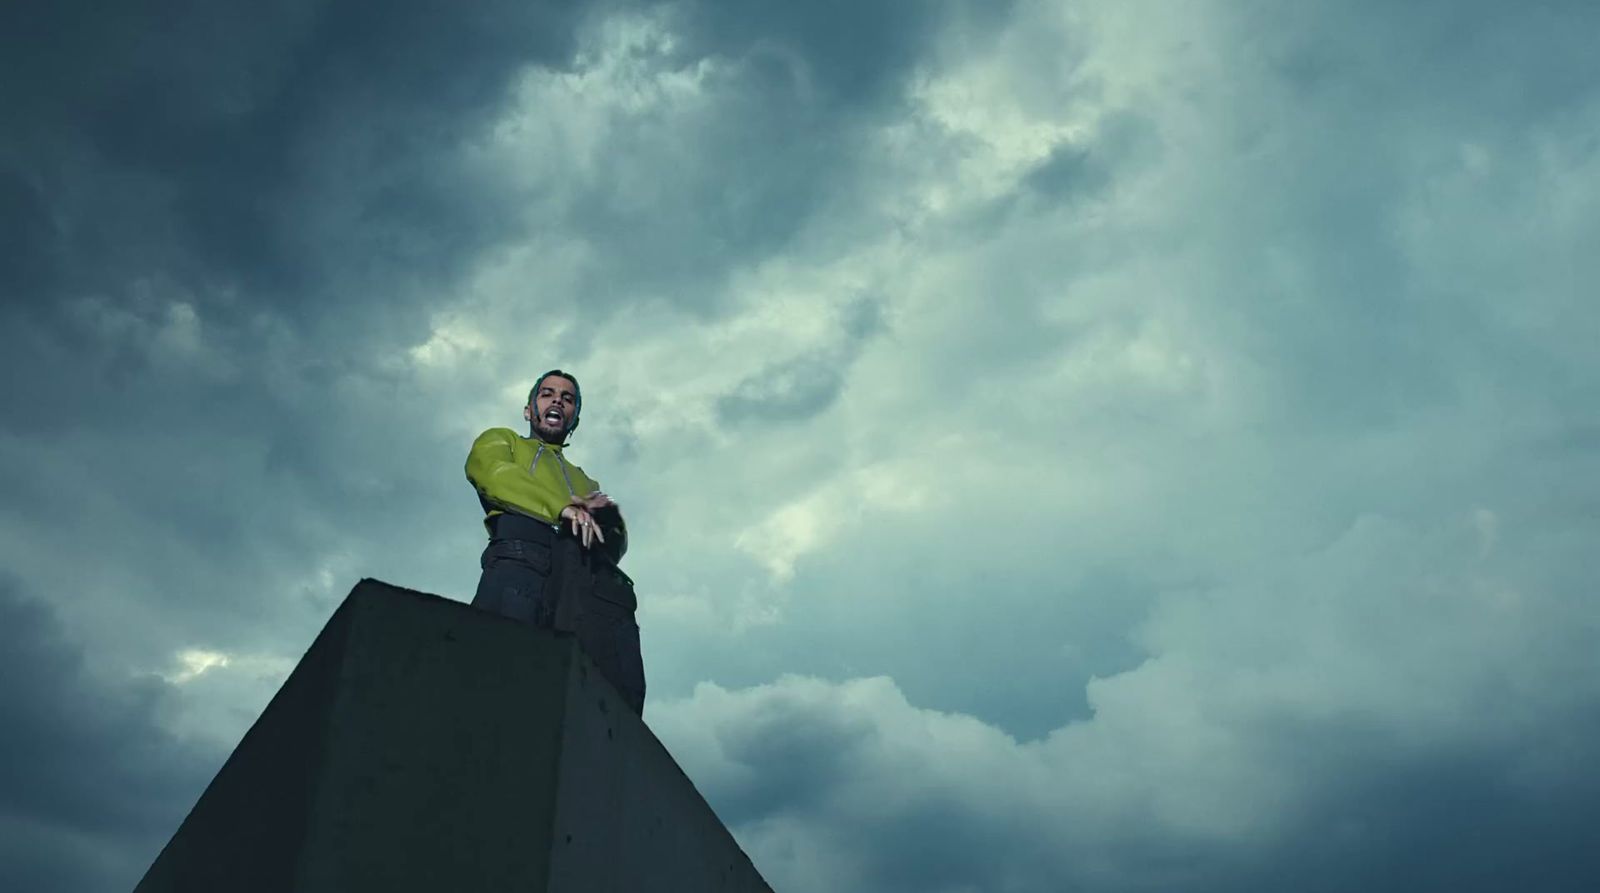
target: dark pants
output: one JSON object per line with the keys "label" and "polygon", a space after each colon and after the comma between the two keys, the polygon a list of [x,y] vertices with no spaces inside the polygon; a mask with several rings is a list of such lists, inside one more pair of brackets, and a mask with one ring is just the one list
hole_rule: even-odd
{"label": "dark pants", "polygon": [[636,601],[631,580],[612,564],[587,550],[570,535],[558,534],[546,527],[543,532],[518,529],[516,538],[494,535],[481,558],[482,573],[472,605],[537,627],[576,634],[579,644],[636,713],[642,713],[645,690],[638,626],[635,619]]}

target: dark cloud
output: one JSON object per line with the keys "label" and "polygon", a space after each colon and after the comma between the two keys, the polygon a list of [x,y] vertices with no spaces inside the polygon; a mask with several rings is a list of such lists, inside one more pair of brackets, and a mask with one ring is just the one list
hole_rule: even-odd
{"label": "dark cloud", "polygon": [[[784,854],[805,853],[825,864],[854,866],[835,889],[850,891],[952,891],[969,889],[1210,890],[1500,890],[1510,886],[1576,893],[1600,882],[1600,860],[1587,845],[1586,816],[1600,805],[1600,784],[1576,761],[1540,777],[1528,767],[1545,762],[1538,735],[1500,746],[1473,739],[1422,747],[1345,716],[1322,722],[1279,722],[1251,734],[1263,773],[1287,771],[1295,778],[1280,791],[1239,790],[1241,800],[1277,803],[1271,832],[1237,836],[1225,830],[1231,816],[1217,815],[1214,826],[1173,827],[1133,802],[1100,800],[1094,773],[1110,786],[1141,768],[1100,752],[1050,755],[1051,742],[1021,746],[964,718],[910,710],[886,680],[859,680],[838,686],[794,678],[743,692],[701,691],[664,723],[672,743],[723,817],[733,824],[776,885],[810,875]],[[1580,717],[1545,717],[1568,755],[1600,745],[1600,727],[1592,711]]]}
{"label": "dark cloud", "polygon": [[[1584,817],[1600,808],[1600,782],[1589,772],[1574,772],[1558,784],[1526,782],[1524,765],[1538,753],[1520,749],[1416,752],[1391,739],[1379,738],[1355,760],[1336,767],[1318,801],[1278,843],[1282,849],[1243,872],[1236,889],[1281,889],[1284,884],[1307,890],[1393,890],[1440,889],[1490,891],[1511,888],[1578,892],[1600,884],[1600,857],[1592,851]],[[1585,747],[1600,746],[1600,726],[1594,713],[1561,721],[1561,737],[1579,736]],[[1345,722],[1332,734],[1298,740],[1307,753],[1321,753],[1357,738],[1356,724]]]}
{"label": "dark cloud", "polygon": [[1045,160],[1027,174],[1023,182],[1024,187],[1041,193],[1047,197],[1058,199],[1081,193],[1093,194],[1106,186],[1109,181],[1109,172],[1091,156],[1089,150],[1076,146],[1065,145],[1056,147]]}
{"label": "dark cloud", "polygon": [[61,629],[43,603],[23,597],[12,580],[0,578],[0,695],[0,809],[0,820],[10,829],[0,837],[0,887],[10,890],[50,891],[115,890],[131,888],[221,761],[222,754],[202,751],[163,732],[157,722],[164,698],[159,681],[106,684],[86,673],[82,651],[64,639]]}
{"label": "dark cloud", "polygon": [[875,129],[905,110],[916,75],[938,46],[932,35],[955,29],[973,43],[982,43],[1004,19],[1010,3],[976,3],[959,0],[925,3],[878,0],[868,3],[784,4],[697,0],[664,6],[671,42],[633,50],[627,59],[653,76],[688,73],[707,63],[696,101],[609,117],[605,150],[586,160],[600,169],[581,187],[554,197],[544,225],[568,235],[581,235],[605,260],[582,283],[580,339],[623,304],[658,298],[702,317],[720,316],[740,297],[728,288],[730,275],[806,244],[807,238],[831,239],[852,204],[871,196],[883,163],[871,141]]}
{"label": "dark cloud", "polygon": [[[1474,219],[1505,232],[1506,215],[1520,218],[1516,196],[1538,191],[1538,141],[1580,139],[1600,64],[1571,37],[1593,10],[1558,1],[1531,13],[1488,2],[1462,8],[1420,3],[1401,10],[1370,4],[1319,6],[1303,15],[1232,14],[1216,19],[1234,48],[1221,79],[1193,84],[1192,98],[1210,123],[1167,151],[1206,170],[1195,211],[1216,224],[1207,235],[1192,231],[1218,263],[1206,290],[1217,298],[1206,324],[1228,329],[1229,342],[1248,342],[1283,390],[1285,424],[1324,430],[1401,425],[1410,416],[1470,399],[1472,369],[1515,350],[1491,293],[1518,294],[1554,314],[1579,306],[1570,284],[1558,281],[1465,282],[1447,273],[1488,252],[1496,269],[1525,268],[1491,245],[1432,256],[1418,250],[1433,239],[1469,243]],[[1539,248],[1516,242],[1524,258],[1536,251],[1574,259],[1581,230],[1534,224]],[[1461,189],[1482,201],[1452,212],[1434,204],[1437,190]],[[1536,362],[1503,364],[1507,375],[1543,375]],[[1471,155],[1495,161],[1463,174]],[[1434,214],[1461,214],[1444,229]]]}
{"label": "dark cloud", "polygon": [[723,423],[736,423],[748,420],[767,422],[807,419],[826,409],[839,395],[845,373],[831,357],[825,355],[788,361],[769,368],[741,382],[733,392],[717,400],[717,415]]}
{"label": "dark cloud", "polygon": [[769,423],[803,421],[825,410],[837,400],[850,374],[850,367],[867,341],[886,329],[880,305],[869,297],[853,301],[846,307],[837,323],[838,335],[828,347],[805,355],[773,364],[746,378],[717,400],[716,409],[719,420],[726,424],[752,421]]}
{"label": "dark cloud", "polygon": [[1403,106],[1419,111],[1417,123],[1485,126],[1496,132],[1509,118],[1525,122],[1578,110],[1592,93],[1600,67],[1579,36],[1592,18],[1593,8],[1581,0],[1546,0],[1522,10],[1487,0],[1463,4],[1430,0],[1401,8],[1368,0],[1358,3],[1320,5],[1304,17],[1264,11],[1235,21],[1256,39],[1248,54],[1267,64],[1304,101],[1323,101],[1352,93],[1371,96],[1381,89],[1385,102],[1370,108]]}
{"label": "dark cloud", "polygon": [[[8,13],[7,53],[0,53],[0,99],[9,113],[0,143],[0,236],[12,247],[0,260],[0,369],[12,383],[4,395],[5,519],[25,518],[39,549],[16,545],[16,574],[60,604],[73,631],[94,640],[109,665],[160,666],[175,649],[201,641],[275,653],[282,636],[305,642],[330,607],[304,585],[340,540],[419,538],[434,518],[411,504],[419,493],[461,490],[462,534],[471,534],[471,497],[458,477],[464,446],[418,433],[399,451],[374,437],[393,425],[431,431],[424,390],[405,370],[404,349],[425,339],[429,317],[444,290],[485,250],[507,237],[508,196],[468,157],[483,128],[497,120],[513,79],[530,66],[566,66],[586,9],[578,3],[355,3],[274,4],[48,4]],[[142,605],[111,630],[110,614],[129,601]],[[350,580],[378,568],[350,567]]]}
{"label": "dark cloud", "polygon": [[9,248],[0,259],[0,293],[13,299],[40,294],[48,288],[61,260],[55,256],[54,229],[45,200],[38,187],[12,171],[0,171],[0,234],[0,238]]}
{"label": "dark cloud", "polygon": [[866,3],[835,0],[798,5],[775,0],[742,3],[736,0],[703,0],[679,6],[685,55],[716,55],[757,60],[778,76],[821,94],[827,104],[849,107],[900,102],[903,84],[944,28],[956,23],[965,33],[980,33],[1007,18],[1012,2],[985,3],[968,0],[875,0]]}
{"label": "dark cloud", "polygon": [[[464,153],[499,113],[512,78],[528,65],[566,65],[584,9],[578,3],[479,3],[468,7],[421,0],[413,3],[173,4],[47,4],[18,15],[0,63],[0,98],[10,114],[0,145],[0,233],[11,246],[0,263],[7,379],[29,383],[0,397],[11,431],[97,427],[137,435],[188,429],[189,449],[242,455],[265,432],[276,470],[326,477],[324,439],[340,383],[365,379],[380,398],[401,393],[397,377],[371,368],[425,337],[430,306],[478,254],[508,236],[508,197]],[[195,492],[168,479],[159,488],[172,495]]]}
{"label": "dark cloud", "polygon": [[1092,199],[1104,190],[1119,176],[1125,176],[1151,164],[1161,156],[1160,139],[1151,122],[1127,113],[1109,115],[1099,125],[1093,140],[1089,144],[1063,143],[1054,148],[1046,158],[1024,176],[1020,185],[1025,192],[1033,192],[1050,201],[1067,201],[1075,199]]}
{"label": "dark cloud", "polygon": [[[323,493],[355,509],[411,483],[403,466],[384,484],[346,474],[345,459],[370,444],[366,434],[329,422],[358,410],[400,421],[420,410],[401,399],[413,384],[393,370],[395,354],[422,340],[439,294],[483,251],[507,237],[508,196],[466,156],[482,130],[497,118],[514,77],[529,66],[567,65],[585,9],[579,3],[480,2],[469,7],[423,0],[411,3],[179,4],[47,4],[19,13],[0,67],[0,96],[10,115],[0,146],[0,232],[25,250],[5,253],[5,372],[24,387],[6,389],[6,430],[57,437],[47,459],[118,470],[95,487],[234,559],[287,526],[269,519],[300,510],[272,493]],[[118,432],[115,460],[95,433]],[[84,500],[68,497],[68,517],[84,512]]]}
{"label": "dark cloud", "polygon": [[[749,73],[742,62],[707,83],[709,107],[687,115],[688,119],[664,121],[648,116],[617,121],[613,149],[594,160],[605,168],[592,186],[569,195],[560,225],[588,240],[607,261],[585,281],[586,298],[579,304],[590,329],[620,304],[648,295],[666,295],[675,305],[708,316],[719,314],[730,303],[725,284],[730,273],[788,247],[855,166],[852,152],[861,133],[838,120],[836,109],[807,102],[793,93],[792,86]],[[670,178],[657,173],[664,163],[673,169]]]}
{"label": "dark cloud", "polygon": [[458,152],[498,110],[511,77],[528,64],[562,65],[571,53],[578,3],[479,3],[469,8],[421,0],[411,3],[294,3],[262,9],[245,4],[121,4],[114,10],[76,2],[29,9],[10,39],[24,51],[7,54],[0,73],[4,101],[12,113],[0,153],[5,175],[0,218],[34,247],[10,275],[41,301],[57,296],[40,287],[121,297],[135,280],[152,276],[186,285],[210,305],[231,306],[217,292],[238,293],[253,306],[293,307],[362,289],[388,291],[387,312],[398,310],[392,285],[413,276],[443,283],[504,225],[494,189],[459,161]]}

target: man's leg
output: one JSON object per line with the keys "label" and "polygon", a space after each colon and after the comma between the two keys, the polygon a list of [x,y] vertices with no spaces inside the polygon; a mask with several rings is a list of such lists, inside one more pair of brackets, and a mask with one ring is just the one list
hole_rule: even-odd
{"label": "man's leg", "polygon": [[492,539],[481,557],[482,574],[472,603],[475,607],[548,629],[552,624],[555,612],[552,600],[556,594],[548,584],[551,567],[550,547],[546,544],[523,540]]}
{"label": "man's leg", "polygon": [[[583,604],[578,630],[580,644],[602,673],[637,714],[642,714],[646,686],[631,587],[624,593],[614,585],[601,584],[589,593]],[[609,574],[610,570],[600,570],[599,575]]]}

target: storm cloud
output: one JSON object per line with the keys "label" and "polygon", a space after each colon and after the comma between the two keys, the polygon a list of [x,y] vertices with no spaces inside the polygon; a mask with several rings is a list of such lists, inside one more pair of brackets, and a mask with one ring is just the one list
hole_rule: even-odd
{"label": "storm cloud", "polygon": [[1600,23],[1589,3],[1260,4],[559,2],[55,5],[16,11],[0,64],[0,371],[0,560],[7,771],[0,775],[8,888],[128,889],[346,591],[363,575],[466,598],[483,534],[460,465],[478,430],[514,426],[533,374],[558,365],[583,379],[586,415],[573,455],[628,511],[655,727],[779,890],[1590,889],[1600,876],[1583,836],[1600,796],[1587,756],[1600,746],[1595,555],[1600,553],[1600,363],[1593,352],[1600,231],[1600,65],[1586,38]]}
{"label": "storm cloud", "polygon": [[196,797],[225,754],[187,744],[162,728],[161,716],[169,696],[159,679],[109,681],[92,677],[80,650],[66,641],[48,607],[20,593],[13,580],[0,580],[0,670],[7,681],[0,693],[0,723],[6,730],[0,772],[0,884],[14,890],[80,890],[125,886],[187,811],[184,799]]}

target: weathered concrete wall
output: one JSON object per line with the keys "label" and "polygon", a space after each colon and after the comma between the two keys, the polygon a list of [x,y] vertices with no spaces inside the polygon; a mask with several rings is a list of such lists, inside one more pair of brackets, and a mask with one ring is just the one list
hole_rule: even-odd
{"label": "weathered concrete wall", "polygon": [[590,663],[581,660],[570,678],[554,813],[554,844],[551,855],[548,893],[635,893],[639,891],[705,891],[709,893],[771,893],[767,885],[667,751]]}
{"label": "weathered concrete wall", "polygon": [[177,891],[304,891],[310,893],[373,891],[770,891],[751,864],[653,734],[622,702],[572,640],[483,614],[460,603],[367,580],[355,587],[136,888],[138,893]]}

